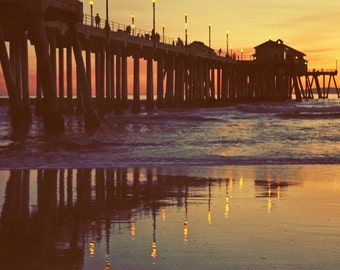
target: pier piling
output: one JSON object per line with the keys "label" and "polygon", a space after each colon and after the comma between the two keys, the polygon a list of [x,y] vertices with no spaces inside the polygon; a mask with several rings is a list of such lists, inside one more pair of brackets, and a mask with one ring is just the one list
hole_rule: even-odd
{"label": "pier piling", "polygon": [[12,128],[14,135],[26,134],[28,132],[30,124],[30,120],[25,111],[22,105],[18,90],[16,87],[14,76],[11,67],[4,38],[2,28],[0,24],[0,59],[7,88],[10,101],[10,112],[11,122]]}
{"label": "pier piling", "polygon": [[43,117],[44,125],[46,130],[52,132],[64,132],[64,122],[59,110],[57,101],[55,77],[53,72],[52,65],[49,53],[49,46],[46,33],[46,29],[44,20],[42,14],[34,14],[31,19],[29,30],[32,37],[32,42],[34,46],[36,54],[40,76],[40,79],[44,96],[43,105]]}

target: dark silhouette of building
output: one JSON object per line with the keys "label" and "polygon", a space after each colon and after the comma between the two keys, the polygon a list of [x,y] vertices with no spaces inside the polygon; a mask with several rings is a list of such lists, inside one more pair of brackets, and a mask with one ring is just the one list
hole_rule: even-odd
{"label": "dark silhouette of building", "polygon": [[191,42],[193,43],[188,44],[188,50],[195,52],[199,52],[209,54],[215,54],[214,50],[206,45],[202,42],[198,41]]}
{"label": "dark silhouette of building", "polygon": [[280,39],[273,41],[269,39],[269,40],[255,47],[255,51],[254,58],[257,62],[267,64],[276,64],[283,65],[287,64],[295,67],[295,71],[298,74],[306,74],[307,70],[308,62],[303,58],[306,56],[304,53],[297,50],[287,45]]}

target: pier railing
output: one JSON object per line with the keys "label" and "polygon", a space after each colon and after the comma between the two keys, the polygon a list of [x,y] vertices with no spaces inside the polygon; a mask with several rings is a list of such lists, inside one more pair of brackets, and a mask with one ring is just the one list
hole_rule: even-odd
{"label": "pier railing", "polygon": [[[118,32],[123,31],[127,32],[131,35],[140,37],[151,38],[152,32],[138,28],[133,28],[132,25],[127,25],[111,21],[108,22],[111,31]],[[83,24],[89,26],[96,28],[104,29],[106,24],[106,20],[105,19],[101,19],[99,24],[97,27],[95,21],[95,16],[90,17],[92,16],[85,14],[84,13],[83,20]],[[176,44],[176,38],[174,38],[160,34],[159,35],[159,42],[167,44],[172,45]]]}

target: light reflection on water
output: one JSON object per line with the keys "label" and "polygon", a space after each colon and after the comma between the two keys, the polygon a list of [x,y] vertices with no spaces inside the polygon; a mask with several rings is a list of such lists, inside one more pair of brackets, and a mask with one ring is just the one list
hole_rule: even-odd
{"label": "light reflection on water", "polygon": [[194,173],[188,173],[186,168],[167,169],[163,168],[149,169],[124,168],[110,169],[26,170],[0,171],[0,198],[1,214],[0,237],[0,269],[191,269],[327,269],[332,269],[339,264],[340,216],[340,201],[338,181],[340,172],[339,166],[285,166],[272,167],[250,167],[196,168]]}

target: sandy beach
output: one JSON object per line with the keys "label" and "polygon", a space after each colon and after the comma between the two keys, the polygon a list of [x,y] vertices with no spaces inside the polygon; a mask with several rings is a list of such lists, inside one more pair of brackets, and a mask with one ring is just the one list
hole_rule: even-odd
{"label": "sandy beach", "polygon": [[[12,269],[14,264],[26,270],[25,265],[39,268],[41,262],[48,263],[50,269],[132,269],[336,269],[340,263],[339,254],[340,226],[340,191],[339,187],[340,165],[273,165],[267,166],[240,166],[156,168],[140,168],[60,170],[31,170],[28,177],[26,171],[0,171],[0,204],[2,208],[1,243],[8,248],[1,253],[7,255],[1,257],[3,269]],[[29,199],[25,201],[11,191],[20,187],[28,187]],[[28,206],[26,217],[17,222],[19,217]],[[17,210],[8,215],[8,209],[15,206]],[[13,245],[9,245],[14,236],[17,242]],[[116,187],[110,196],[108,188]],[[26,250],[29,246],[34,247],[34,252]],[[37,239],[33,245],[27,239]]]}

